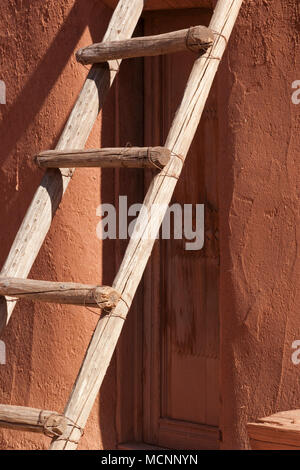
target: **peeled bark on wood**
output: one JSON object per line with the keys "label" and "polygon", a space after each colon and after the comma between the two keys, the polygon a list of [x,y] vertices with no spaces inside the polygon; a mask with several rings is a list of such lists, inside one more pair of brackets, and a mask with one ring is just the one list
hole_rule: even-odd
{"label": "peeled bark on wood", "polygon": [[26,407],[7,405],[0,405],[0,427],[10,428],[27,431],[44,433],[51,437],[55,437],[63,435],[67,430],[69,423],[68,419],[64,416],[62,416],[55,412],[44,410]]}
{"label": "peeled bark on wood", "polygon": [[52,282],[37,280],[10,278],[0,278],[0,294],[4,296],[20,298],[27,298],[34,301],[39,301],[53,303],[68,304],[95,307],[107,310],[115,307],[118,301],[120,296],[115,290],[108,286],[84,285],[86,284]]}
{"label": "peeled bark on wood", "polygon": [[187,29],[159,35],[153,36],[134,38],[128,40],[97,43],[78,50],[76,54],[76,60],[82,64],[88,64],[104,62],[109,60],[118,59],[122,59],[145,56],[153,56],[178,52],[188,50],[200,54],[204,54],[214,41],[214,33],[208,28],[204,26],[196,26]]}
{"label": "peeled bark on wood", "polygon": [[[105,375],[120,335],[134,295],[138,286],[155,242],[155,236],[159,229],[172,196],[182,169],[182,162],[176,155],[186,156],[196,131],[212,84],[220,62],[215,57],[221,59],[224,52],[243,0],[219,0],[209,27],[217,33],[214,45],[211,52],[206,57],[197,59],[192,70],[181,104],[177,112],[167,139],[166,147],[174,152],[174,156],[162,172],[155,176],[144,200],[145,211],[141,211],[117,276],[112,286],[123,296],[111,314],[99,319],[98,323],[64,413],[81,426],[84,427]],[[50,449],[75,449],[77,445],[67,440],[79,437],[75,428],[65,440],[53,441]],[[153,237],[145,237],[150,225]],[[152,204],[157,204],[157,211],[151,211]]]}
{"label": "peeled bark on wood", "polygon": [[59,151],[53,150],[41,152],[36,158],[36,164],[42,168],[63,168],[86,167],[117,168],[121,167],[132,168],[151,168],[155,167],[161,169],[170,161],[171,153],[169,149],[162,147],[147,147],[143,148],[137,147],[129,147],[127,148],[107,148],[101,149],[73,150]]}
{"label": "peeled bark on wood", "polygon": [[[58,170],[48,169],[39,186],[23,221],[1,272],[1,277],[11,277],[26,278],[29,273],[51,225],[52,220],[70,181],[73,170]],[[69,148],[83,148],[116,75],[120,64],[120,61],[102,65],[94,65],[88,75],[85,83],[68,120],[57,146],[57,150],[63,150]],[[103,41],[121,40],[131,36],[136,26],[144,6],[144,0],[120,0],[110,22]],[[16,302],[8,302],[4,297],[0,298],[0,333],[8,322],[15,306]]]}

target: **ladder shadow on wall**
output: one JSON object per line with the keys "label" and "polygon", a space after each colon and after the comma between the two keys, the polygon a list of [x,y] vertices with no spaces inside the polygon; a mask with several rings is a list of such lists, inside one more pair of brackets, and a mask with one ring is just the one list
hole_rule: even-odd
{"label": "ladder shadow on wall", "polygon": [[[77,44],[88,24],[98,40],[101,32],[105,30],[109,17],[109,9],[105,7],[104,14],[99,15],[99,5],[92,3],[89,8],[85,0],[76,0],[68,15],[45,53],[41,58],[36,60],[37,65],[31,74],[25,75],[27,80],[17,96],[14,102],[10,103],[10,90],[13,90],[13,85],[6,81],[7,95],[7,104],[0,107],[1,114],[0,133],[1,146],[0,163],[0,175],[3,183],[0,189],[2,220],[7,221],[1,238],[8,251],[16,234],[15,229],[16,219],[12,225],[11,218],[11,213],[16,213],[21,223],[37,186],[41,178],[41,173],[33,163],[33,154],[27,155],[18,152],[18,143],[23,148],[22,142],[26,140],[26,135],[31,124],[38,119],[38,115],[43,109],[47,111],[47,99],[60,76],[64,71],[67,63],[74,54]],[[19,178],[18,193],[14,184],[6,184],[8,177],[7,169],[11,172],[12,160],[16,163],[16,173],[22,172],[22,178]],[[59,135],[54,135],[49,128],[49,143],[42,142],[43,146],[50,148],[57,142]],[[10,80],[16,80],[12,72]],[[68,110],[66,110],[66,121],[68,117]],[[37,153],[43,148],[36,148]],[[98,15],[94,14],[98,8]],[[40,126],[36,122],[35,127]]]}
{"label": "ladder shadow on wall", "polygon": [[[123,61],[103,109],[101,128],[101,148],[111,147],[144,146],[144,58],[137,58]],[[131,387],[127,387],[128,382],[134,381],[135,370],[133,366],[128,368],[124,378],[124,370],[120,365],[118,360],[120,355],[117,351],[112,360],[101,387],[100,398],[99,418],[103,448],[109,450],[113,448],[121,437],[120,430],[132,441],[136,439],[135,432],[131,423],[127,422],[121,417],[125,411],[131,409],[132,404]],[[100,203],[108,203],[114,205],[118,214],[118,206],[119,196],[127,196],[128,207],[136,203],[142,203],[145,195],[144,178],[144,171],[140,169],[119,168],[121,169],[102,169]],[[102,284],[111,285],[119,268],[129,240],[113,240],[107,239],[103,242],[102,257]],[[132,305],[121,336],[120,341],[125,340],[126,346],[131,340],[134,329],[135,317],[141,313],[143,302],[143,283],[141,283]],[[132,36],[144,36],[142,20]],[[117,214],[117,234],[119,230],[119,218]],[[123,397],[120,402],[117,398],[117,393]],[[128,223],[132,221],[135,217],[128,217]],[[132,346],[128,354],[134,354]],[[122,406],[123,410],[118,409]]]}
{"label": "ladder shadow on wall", "polygon": [[[101,40],[101,34],[105,32],[111,13],[105,6],[99,13],[99,5],[96,1],[87,4],[86,0],[75,0],[73,6],[44,54],[34,60],[35,66],[23,72],[23,85],[13,101],[9,101],[13,93],[13,81],[17,82],[13,68],[10,75],[12,82],[6,81],[7,95],[6,104],[1,104],[0,111],[0,137],[1,141],[0,168],[1,181],[0,190],[1,205],[0,206],[2,223],[0,240],[2,245],[1,268],[4,262],[36,189],[42,178],[43,174],[34,164],[32,150],[29,154],[20,153],[18,146],[24,148],[30,126],[34,123],[34,130],[39,128],[38,115],[46,109],[45,103],[61,74],[64,81],[64,72],[66,65],[72,56],[75,64],[75,55],[76,47],[85,30],[89,25],[94,39]],[[12,337],[12,331],[18,331],[20,319],[28,309],[29,301],[23,301],[1,338],[9,338],[9,351],[7,367],[7,372],[3,373],[1,377],[2,388],[8,395],[13,383],[14,365],[22,363],[23,370],[22,377],[22,383],[31,383],[31,353],[34,325],[34,317],[26,314],[26,322],[23,333],[16,337]],[[44,141],[40,144],[46,147],[53,148],[65,124],[65,120],[56,136],[51,126],[48,130],[48,135],[43,134]],[[12,175],[16,168],[22,170],[18,191]],[[63,187],[59,170],[54,170],[59,176],[56,183],[60,185],[59,199],[61,199]],[[23,400],[27,402],[30,392],[30,388],[23,390]],[[52,204],[52,217],[55,207],[54,196],[48,193]],[[4,298],[0,296],[0,305],[4,304],[7,311],[7,303]],[[18,49],[28,50],[21,42]],[[69,109],[63,109],[67,121]],[[22,347],[25,336],[27,343],[26,348]],[[75,73],[81,66],[78,63],[74,69]],[[6,323],[5,314],[1,319]],[[45,137],[50,141],[45,144]],[[38,147],[35,152],[42,151]],[[54,175],[51,169],[48,173]]]}

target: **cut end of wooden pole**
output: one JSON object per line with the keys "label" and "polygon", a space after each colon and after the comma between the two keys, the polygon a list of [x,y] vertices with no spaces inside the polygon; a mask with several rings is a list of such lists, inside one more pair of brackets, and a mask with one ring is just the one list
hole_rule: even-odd
{"label": "cut end of wooden pole", "polygon": [[214,34],[212,30],[204,26],[197,26],[189,28],[186,38],[186,42],[187,48],[193,52],[198,53],[205,53],[209,47],[213,46],[214,40]]}
{"label": "cut end of wooden pole", "polygon": [[0,278],[0,295],[15,298],[26,298],[35,301],[83,306],[100,308],[104,310],[110,310],[116,306],[121,295],[111,287],[107,286],[88,285],[75,283],[65,283],[36,280],[12,278]]}
{"label": "cut end of wooden pole", "polygon": [[151,168],[153,167],[161,169],[168,164],[171,158],[171,151],[165,147],[126,147],[124,148],[81,149],[67,149],[63,151],[51,150],[41,152],[35,158],[35,163],[42,168],[78,168],[76,167],[95,168]]}
{"label": "cut end of wooden pole", "polygon": [[116,291],[110,287],[102,287],[104,286],[97,288],[94,290],[94,297],[95,301],[100,308],[104,310],[110,310],[116,307],[117,304],[120,298],[120,294]]}
{"label": "cut end of wooden pole", "polygon": [[154,166],[160,167],[161,169],[165,167],[169,162],[171,158],[171,152],[168,148],[164,147],[152,147],[150,148],[149,149],[149,154],[151,162]]}
{"label": "cut end of wooden pole", "polygon": [[84,49],[86,48],[80,48],[79,50],[78,48],[78,52],[77,50],[75,54],[76,60],[77,62],[83,65],[85,65],[89,62],[86,62],[86,60],[84,56]]}
{"label": "cut end of wooden pole", "polygon": [[70,424],[70,420],[64,416],[59,414],[56,412],[26,407],[10,405],[3,404],[5,405],[0,405],[0,426],[6,428],[12,428],[18,430],[22,430],[43,433],[49,437],[59,437],[66,434],[68,425]]}
{"label": "cut end of wooden pole", "polygon": [[76,60],[83,65],[105,62],[110,60],[125,59],[136,57],[154,56],[173,53],[188,50],[201,54],[205,53],[209,47],[214,43],[214,34],[212,30],[204,26],[196,26],[191,28],[153,36],[147,36],[125,40],[108,42],[96,43],[80,49],[76,53]]}

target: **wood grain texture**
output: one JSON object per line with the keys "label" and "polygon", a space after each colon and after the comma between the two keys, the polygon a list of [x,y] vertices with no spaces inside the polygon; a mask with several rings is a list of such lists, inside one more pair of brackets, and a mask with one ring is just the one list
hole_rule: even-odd
{"label": "wood grain texture", "polygon": [[248,434],[250,438],[250,443],[253,450],[271,449],[284,450],[289,449],[300,450],[300,410],[289,410],[291,411],[279,412],[268,417],[260,418],[257,423],[248,423],[247,428]]}
{"label": "wood grain texture", "polygon": [[[203,436],[192,433],[193,423],[215,426],[215,446],[219,446],[218,437],[219,400],[218,346],[219,342],[218,327],[218,262],[211,259],[208,250],[211,238],[207,233],[203,249],[191,252],[184,250],[185,240],[160,240],[156,242],[143,277],[144,298],[143,327],[143,436],[145,441],[162,447],[167,441],[170,448],[178,448],[178,444],[185,449],[205,447]],[[215,80],[181,175],[172,197],[172,203],[205,204],[205,214],[211,203],[217,209],[218,205],[216,181],[217,177],[218,107],[217,82],[223,78],[219,75]],[[194,61],[193,55],[182,52],[177,55],[145,59],[145,95],[147,99],[145,106],[145,132],[146,144],[161,142],[166,131],[171,126],[175,111],[179,104]],[[145,18],[145,34],[158,34],[162,31],[180,29],[193,24],[208,24],[211,16],[208,11],[187,11],[174,14],[158,12]],[[212,228],[211,220],[206,219],[205,225],[208,230]],[[129,328],[126,323],[122,333],[122,341]],[[153,177],[148,171],[149,178],[145,183],[147,188]],[[182,433],[182,421],[186,422],[186,430]],[[162,424],[172,419],[173,426]],[[126,322],[132,322],[132,310]],[[180,62],[181,74],[177,73]],[[152,116],[160,116],[159,121]]]}
{"label": "wood grain texture", "polygon": [[[182,102],[177,112],[168,136],[165,146],[174,152],[171,162],[154,178],[145,198],[144,203],[144,209],[140,213],[121,266],[114,282],[113,286],[122,296],[117,306],[110,315],[100,319],[98,323],[64,413],[77,423],[80,427],[84,427],[113,354],[134,295],[141,278],[150,255],[158,232],[182,169],[182,160],[177,158],[175,154],[186,156],[197,128],[212,84],[219,65],[220,61],[213,59],[208,55],[196,60],[187,85]],[[222,35],[217,35],[210,55],[221,59],[224,52],[243,0],[219,0],[210,24],[211,29]],[[52,441],[51,449],[74,449],[78,446],[71,441],[78,439],[78,431],[75,427],[70,433],[57,440]],[[149,211],[153,204],[157,204],[157,210],[151,212],[149,217]],[[150,235],[146,235],[150,227]]]}
{"label": "wood grain texture", "polygon": [[154,446],[147,444],[146,444],[143,442],[126,442],[124,443],[118,444],[117,449],[120,450],[129,450],[134,451],[138,450],[138,451],[142,450],[146,450],[150,451],[155,450],[168,450],[162,447]]}
{"label": "wood grain texture", "polygon": [[[61,201],[73,174],[73,170],[58,170],[48,169],[45,174],[39,186],[18,232],[1,272],[1,277],[12,277],[27,278],[51,225],[52,219]],[[72,111],[57,145],[56,150],[62,150],[69,148],[83,148],[91,131],[99,112],[102,108],[104,101],[117,73],[119,65],[113,61],[108,64],[93,66],[88,75],[85,83]],[[113,15],[106,33],[104,37],[104,41],[120,40],[131,37],[142,11],[144,4],[144,0],[121,0]],[[9,302],[4,298],[0,298],[0,333],[8,322],[15,306],[15,302]]]}
{"label": "wood grain texture", "polygon": [[90,167],[113,168],[118,168],[122,167],[127,168],[157,168],[161,169],[170,161],[171,153],[169,149],[162,147],[146,147],[142,148],[138,147],[128,147],[124,148],[114,148],[96,149],[59,151],[53,150],[41,152],[35,159],[38,166],[42,168],[59,168]]}
{"label": "wood grain texture", "polygon": [[158,35],[135,38],[128,40],[97,43],[84,48],[79,49],[76,54],[77,61],[84,65],[88,64],[105,62],[105,61],[117,59],[123,59],[146,56],[153,56],[178,52],[188,50],[201,55],[205,53],[209,47],[213,44],[214,36],[213,32],[204,26],[197,26],[186,29]]}
{"label": "wood grain texture", "polygon": [[34,432],[46,433],[49,437],[61,435],[66,431],[68,425],[68,421],[66,417],[60,415],[56,412],[32,408],[26,407],[7,405],[0,405],[0,426],[2,427]]}
{"label": "wood grain texture", "polygon": [[108,310],[115,307],[119,298],[119,294],[115,290],[108,286],[87,285],[76,283],[68,283],[52,282],[36,280],[11,278],[0,278],[0,295],[16,298],[27,298],[33,301],[37,301],[54,303],[78,305],[83,306],[89,306]]}
{"label": "wood grain texture", "polygon": [[189,443],[189,450],[218,450],[219,446],[219,430],[215,427],[188,422],[169,419],[161,419],[159,424],[160,436],[160,445],[167,448],[186,449],[185,443],[188,437]]}
{"label": "wood grain texture", "polygon": [[269,442],[266,442],[253,439],[250,439],[250,443],[252,451],[253,450],[300,450],[299,446],[292,446],[288,445]]}

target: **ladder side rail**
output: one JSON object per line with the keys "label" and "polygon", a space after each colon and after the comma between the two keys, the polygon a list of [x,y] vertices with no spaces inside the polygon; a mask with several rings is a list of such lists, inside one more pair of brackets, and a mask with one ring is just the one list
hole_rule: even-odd
{"label": "ladder side rail", "polygon": [[[73,170],[52,170],[47,170],[35,194],[15,239],[0,275],[7,278],[15,277],[20,278],[27,277],[50,228],[53,216],[60,203],[74,172]],[[58,150],[69,148],[83,148],[91,131],[100,110],[116,75],[121,61],[114,61],[107,64],[93,66],[89,73],[64,129],[56,148]],[[107,31],[104,37],[104,41],[119,40],[131,37],[136,26],[144,6],[144,0],[120,0],[113,14]],[[0,297],[0,333],[5,327],[9,320],[15,306],[16,302],[9,301],[4,297]]]}
{"label": "ladder side rail", "polygon": [[[116,308],[108,315],[100,318],[94,333],[64,412],[67,416],[79,426],[84,428],[110,362],[113,354],[134,295],[142,276],[155,241],[155,236],[151,239],[143,237],[150,225],[154,232],[158,232],[166,210],[170,201],[182,168],[182,162],[180,158],[176,158],[175,154],[185,158],[197,128],[212,84],[242,3],[242,0],[219,0],[210,23],[210,27],[216,34],[214,45],[209,53],[195,61],[181,104],[178,109],[167,139],[166,145],[173,153],[174,157],[171,161],[154,179],[144,200],[144,207],[150,209],[155,204],[159,204],[155,213],[150,213],[150,222],[147,216],[147,210],[141,211],[121,265],[113,286],[121,294],[121,298]],[[68,429],[68,434],[53,440],[50,449],[55,450],[76,449],[80,438],[78,428]]]}

